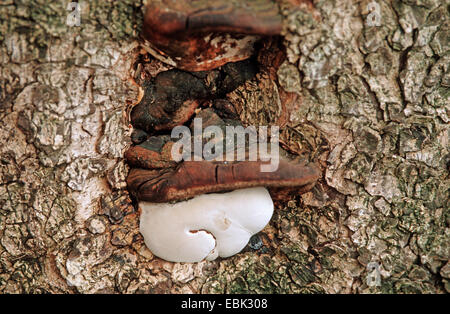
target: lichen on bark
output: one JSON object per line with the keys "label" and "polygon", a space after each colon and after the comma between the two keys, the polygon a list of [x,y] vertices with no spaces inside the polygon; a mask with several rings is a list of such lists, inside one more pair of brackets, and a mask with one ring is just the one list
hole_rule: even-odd
{"label": "lichen on bark", "polygon": [[[81,1],[81,26],[66,25],[67,11],[65,2],[5,0],[0,8],[0,33],[0,293],[41,293],[45,292],[98,293],[439,293],[450,291],[449,167],[450,59],[448,1],[374,0],[379,6],[379,26],[368,26],[369,1],[278,1],[284,21],[283,40],[270,43],[285,47],[287,58],[275,74],[265,70],[228,96],[240,110],[242,122],[256,125],[283,123],[280,140],[290,151],[318,161],[322,166],[323,178],[311,192],[276,203],[276,212],[270,223],[242,253],[227,259],[193,264],[169,263],[156,258],[145,246],[138,230],[138,212],[126,189],[125,180],[128,169],[122,154],[131,141],[126,110],[139,99],[140,89],[130,78],[139,74],[132,64],[141,52],[138,39],[144,2],[136,1]],[[369,280],[375,264],[380,274],[379,284]],[[166,68],[156,60],[152,63],[155,73]],[[287,106],[281,99],[286,96],[280,88],[293,95]]]}

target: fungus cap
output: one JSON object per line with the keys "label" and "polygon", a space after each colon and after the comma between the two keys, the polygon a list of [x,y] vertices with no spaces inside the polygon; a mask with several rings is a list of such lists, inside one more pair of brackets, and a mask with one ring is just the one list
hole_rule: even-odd
{"label": "fungus cap", "polygon": [[219,67],[226,63],[243,60],[253,55],[253,44],[263,36],[280,35],[282,28],[282,20],[275,2],[268,0],[239,1],[235,0],[218,0],[200,1],[180,0],[176,1],[168,0],[153,0],[146,6],[142,36],[144,40],[144,47],[157,59],[180,69],[191,71],[203,71]]}

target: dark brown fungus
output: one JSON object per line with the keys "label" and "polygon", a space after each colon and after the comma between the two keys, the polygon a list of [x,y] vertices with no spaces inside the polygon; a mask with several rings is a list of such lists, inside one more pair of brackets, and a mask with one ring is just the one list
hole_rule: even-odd
{"label": "dark brown fungus", "polygon": [[[128,187],[139,201],[162,202],[181,201],[203,193],[223,192],[238,189],[262,186],[274,189],[294,190],[300,193],[310,190],[320,176],[320,171],[315,165],[296,162],[280,157],[278,168],[272,172],[261,172],[261,166],[269,162],[257,161],[184,161],[177,163],[171,157],[171,150],[174,143],[168,134],[173,127],[183,125],[192,126],[192,117],[202,117],[203,129],[209,125],[217,125],[223,130],[228,125],[240,125],[237,109],[226,98],[228,93],[256,75],[258,67],[256,58],[249,58],[253,55],[254,43],[265,36],[280,35],[282,22],[276,3],[270,0],[205,0],[187,1],[153,0],[147,5],[142,35],[146,49],[158,59],[176,68],[158,74],[143,83],[144,95],[140,102],[131,110],[131,122],[135,130],[132,136],[133,145],[124,153],[131,170],[127,179]],[[279,67],[285,54],[278,50],[265,60],[258,60],[262,68]]]}
{"label": "dark brown fungus", "polygon": [[131,110],[131,121],[134,127],[149,132],[165,130],[170,130],[175,126],[183,124],[191,118],[196,108],[200,106],[203,101],[223,96],[227,93],[232,91],[247,80],[252,78],[256,74],[257,70],[255,62],[251,60],[246,60],[239,62],[226,64],[221,68],[206,72],[190,73],[175,69],[160,73],[153,79],[148,82],[144,85],[144,96],[138,104]]}
{"label": "dark brown fungus", "polygon": [[249,58],[253,53],[254,43],[264,36],[280,35],[282,28],[282,20],[276,3],[270,0],[201,0],[197,1],[183,0],[158,0],[150,2],[147,6],[144,19],[143,32],[144,46],[151,54],[160,60],[177,68],[189,71],[202,71],[216,68],[230,62],[235,62]]}
{"label": "dark brown fungus", "polygon": [[[166,135],[149,137],[146,141],[129,149],[124,155],[132,168],[127,179],[127,183],[130,190],[140,201],[161,202],[167,202],[184,200],[201,194],[228,191],[237,189],[261,186],[273,188],[294,188],[300,192],[305,192],[313,186],[320,176],[320,172],[315,165],[289,161],[285,157],[280,157],[278,168],[272,172],[261,172],[261,165],[269,163],[261,161],[248,161],[248,153],[245,161],[227,162],[208,161],[204,160],[198,161],[184,161],[177,163],[171,159],[171,150],[174,142]],[[223,130],[229,125],[241,125],[237,120],[222,120],[211,107],[200,111],[197,117],[202,118],[202,128],[212,125],[218,126]],[[224,136],[223,141],[227,138],[224,130]],[[232,149],[237,149],[237,142]],[[246,146],[248,152],[248,141]]]}
{"label": "dark brown fungus", "polygon": [[317,168],[294,163],[281,159],[278,168],[275,172],[260,172],[261,161],[256,161],[228,162],[229,163],[205,161],[187,161],[180,163],[178,167],[161,170],[132,169],[127,179],[128,185],[140,201],[165,202],[184,200],[200,194],[229,191],[237,189],[261,186],[282,188],[281,187],[311,188],[321,175]]}

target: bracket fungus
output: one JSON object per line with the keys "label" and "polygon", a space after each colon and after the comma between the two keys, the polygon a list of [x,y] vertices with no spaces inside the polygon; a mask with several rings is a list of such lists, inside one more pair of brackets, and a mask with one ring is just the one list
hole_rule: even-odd
{"label": "bracket fungus", "polygon": [[[175,143],[169,135],[151,135],[143,141],[132,146],[126,151],[125,156],[131,168],[127,180],[128,188],[138,200],[141,211],[140,230],[144,237],[145,242],[154,255],[173,262],[198,262],[204,259],[212,260],[218,257],[226,257],[236,254],[244,248],[251,236],[264,228],[271,218],[274,206],[267,188],[280,188],[293,189],[300,193],[308,191],[321,175],[317,167],[282,157],[278,161],[277,170],[270,172],[260,172],[261,165],[269,163],[259,158],[255,161],[247,160],[240,161],[194,160],[174,161],[171,153]],[[204,123],[202,131],[212,125],[226,127],[232,122],[238,125],[238,121],[221,119],[213,109],[209,108],[200,111],[197,115],[203,118]],[[250,142],[240,143],[246,147],[246,160],[249,154]],[[233,143],[232,150],[238,150],[238,143]],[[226,135],[222,141],[227,142]],[[226,155],[226,148],[222,153]]]}
{"label": "bracket fungus", "polygon": [[[255,76],[259,69],[255,58],[249,58],[253,53],[253,43],[262,36],[278,35],[281,30],[281,21],[276,4],[270,0],[236,1],[215,0],[211,1],[180,1],[158,0],[148,4],[143,31],[144,45],[154,57],[175,67],[145,80],[142,85],[144,94],[140,102],[132,108],[130,117],[134,130],[132,136],[133,145],[125,152],[125,157],[131,169],[127,178],[128,188],[137,200],[141,209],[140,228],[146,244],[155,255],[172,262],[196,262],[234,255],[243,249],[251,236],[264,228],[271,218],[274,207],[269,191],[273,192],[281,188],[302,193],[310,190],[321,175],[317,166],[291,158],[284,150],[283,157],[279,157],[278,143],[263,146],[276,152],[277,163],[275,168],[268,172],[261,171],[261,167],[268,164],[267,155],[263,155],[259,141],[257,157],[246,159],[230,160],[227,154],[238,155],[243,146],[245,157],[253,156],[252,143],[256,141],[250,134],[244,134],[244,141],[234,143],[235,135],[222,132],[232,126],[244,129],[234,106],[227,98],[227,94]],[[195,122],[198,117],[204,122],[200,129],[200,143],[222,143],[221,150],[214,144],[215,158],[206,158],[204,151],[183,151],[183,158],[177,159],[172,156],[177,144],[169,134],[172,128],[181,126],[195,134],[185,144],[190,147],[199,142]],[[212,126],[216,131],[213,137],[204,136]],[[230,146],[222,144],[232,142]]]}
{"label": "bracket fungus", "polygon": [[141,202],[142,211],[140,223],[140,229],[146,244],[153,254],[168,261],[179,262],[198,262],[204,260],[213,260],[219,257],[229,257],[241,251],[247,244],[251,236],[264,228],[271,218],[273,211],[273,202],[266,188],[258,187],[259,188],[239,189],[231,192],[218,194],[204,194],[185,201],[172,204],[168,203],[151,203]]}
{"label": "bracket fungus", "polygon": [[156,0],[150,2],[147,6],[144,20],[143,31],[144,47],[156,58],[177,68],[189,71],[201,71],[213,69],[230,62],[235,62],[249,58],[254,52],[254,44],[264,36],[280,35],[282,28],[282,20],[279,14],[277,4],[270,0],[255,0],[251,1],[229,0],[187,1]]}

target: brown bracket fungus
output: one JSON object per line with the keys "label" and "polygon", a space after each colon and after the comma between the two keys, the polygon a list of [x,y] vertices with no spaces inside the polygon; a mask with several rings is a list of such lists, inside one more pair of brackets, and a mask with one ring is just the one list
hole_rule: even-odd
{"label": "brown bracket fungus", "polygon": [[[311,189],[320,176],[318,166],[291,160],[283,150],[284,157],[279,157],[278,142],[267,144],[271,152],[276,152],[276,167],[268,172],[262,172],[262,166],[267,165],[267,157],[259,146],[257,157],[233,160],[228,159],[229,154],[239,156],[242,146],[246,157],[254,156],[251,144],[262,138],[243,135],[244,140],[233,145],[236,134],[227,134],[229,126],[244,129],[232,103],[227,100],[227,94],[254,77],[258,71],[258,65],[253,55],[254,43],[263,36],[279,35],[281,30],[281,18],[276,4],[269,0],[241,1],[177,1],[159,0],[148,3],[144,22],[143,35],[145,47],[154,57],[175,67],[145,80],[142,84],[144,94],[141,100],[131,111],[130,117],[134,130],[132,136],[133,145],[125,152],[125,157],[131,168],[127,180],[128,188],[137,199],[142,210],[140,228],[146,244],[154,254],[169,261],[182,262],[195,262],[230,256],[242,250],[251,236],[261,230],[270,220],[273,210],[273,203],[267,188],[293,190],[300,194]],[[174,127],[183,127],[185,131],[194,133],[187,143],[189,147],[206,143],[204,138],[198,139],[198,129],[201,137],[211,126],[220,131],[207,141],[222,143],[215,159],[210,159],[201,151],[183,153],[183,158],[177,159],[173,155],[177,143],[169,134]],[[199,130],[195,125],[197,120],[204,121]],[[224,145],[231,141],[232,146]]]}
{"label": "brown bracket fungus", "polygon": [[181,1],[160,0],[152,1],[147,5],[142,33],[145,43],[145,48],[156,58],[177,68],[189,71],[201,71],[213,69],[230,62],[234,62],[246,59],[253,54],[253,44],[263,36],[280,35],[282,28],[282,21],[277,4],[269,0],[243,1],[235,0]]}
{"label": "brown bracket fungus", "polygon": [[[279,158],[275,171],[261,172],[261,166],[269,162],[258,159],[249,161],[250,135],[246,142],[241,143],[235,142],[233,132],[232,145],[229,149],[233,151],[233,157],[240,144],[246,151],[245,161],[226,161],[227,149],[224,145],[231,139],[224,135],[223,138],[214,138],[218,141],[222,141],[223,161],[205,160],[203,153],[195,158],[195,150],[188,160],[177,162],[173,159],[172,148],[175,143],[168,135],[149,136],[146,140],[129,148],[125,154],[126,159],[132,168],[127,179],[128,187],[139,200],[159,203],[185,200],[201,194],[229,191],[238,189],[262,186],[277,188],[296,188],[301,191],[307,191],[313,186],[320,176],[318,168],[314,165],[291,161],[283,157],[273,156]],[[230,124],[234,126],[241,126],[239,122],[234,120],[225,120],[219,117],[215,110],[210,108],[201,110],[197,115],[203,121],[201,137],[208,126],[217,126],[222,129],[226,129]],[[194,126],[191,125],[191,130],[195,133]],[[202,145],[207,141],[202,137]]]}
{"label": "brown bracket fungus", "polygon": [[134,191],[139,200],[153,202],[170,202],[184,200],[202,194],[227,191],[260,186],[279,188],[297,188],[309,189],[317,180],[319,176],[318,170],[310,166],[299,165],[285,160],[281,160],[278,169],[273,172],[260,172],[261,161],[221,162],[199,161],[187,161],[180,163],[175,169],[154,170],[132,169],[127,179],[129,188]]}
{"label": "brown bracket fungus", "polygon": [[227,93],[232,91],[247,80],[252,78],[257,73],[257,66],[250,60],[226,64],[219,69],[212,70],[207,72],[191,73],[175,69],[160,73],[153,79],[145,83],[144,88],[144,96],[139,104],[132,109],[131,116],[131,121],[134,127],[151,133],[155,131],[166,130],[170,130],[175,126],[183,124],[191,118],[195,111],[205,100],[223,97]]}

